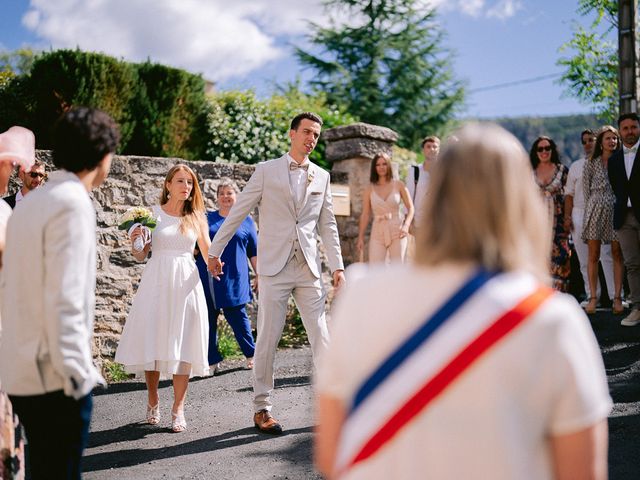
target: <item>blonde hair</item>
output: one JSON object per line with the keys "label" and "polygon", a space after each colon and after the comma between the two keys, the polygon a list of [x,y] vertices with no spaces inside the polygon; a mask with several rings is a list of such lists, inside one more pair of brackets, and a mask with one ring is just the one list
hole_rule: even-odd
{"label": "blonde hair", "polygon": [[418,226],[418,237],[416,247],[416,260],[419,264],[432,265],[448,261],[471,261],[489,270],[507,271],[521,269],[531,272],[541,280],[548,281],[548,262],[551,226],[542,200],[533,180],[533,172],[527,154],[516,138],[498,125],[471,123],[454,133],[460,141],[446,146],[439,162],[433,167],[429,193],[426,198],[423,224]]}
{"label": "blonde hair", "polygon": [[170,169],[165,178],[160,198],[160,205],[166,204],[169,199],[169,192],[167,186],[172,180],[175,175],[178,171],[185,171],[192,177],[193,187],[189,198],[184,202],[182,212],[180,227],[180,232],[185,233],[189,230],[199,232],[201,220],[204,218],[205,210],[204,202],[200,187],[196,175],[192,169],[184,164],[177,164]]}

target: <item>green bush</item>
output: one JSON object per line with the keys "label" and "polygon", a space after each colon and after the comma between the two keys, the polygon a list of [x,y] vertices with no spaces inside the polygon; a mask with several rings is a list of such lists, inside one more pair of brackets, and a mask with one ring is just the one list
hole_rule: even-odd
{"label": "green bush", "polygon": [[139,78],[139,92],[133,110],[136,114],[136,126],[131,140],[124,149],[125,153],[140,155],[177,157],[194,160],[203,158],[206,151],[207,121],[208,105],[205,95],[205,83],[201,76],[191,74],[186,71],[148,62],[136,65]]}
{"label": "green bush", "polygon": [[208,128],[207,117],[209,105],[204,94],[204,81],[201,76],[177,69],[147,62],[140,64],[128,63],[102,54],[72,50],[58,50],[38,55],[28,73],[16,76],[5,75],[0,80],[0,127],[4,130],[15,123],[34,130],[39,148],[50,148],[49,134],[52,125],[62,112],[73,106],[82,105],[102,109],[111,115],[119,124],[122,136],[120,149],[122,153],[155,156],[175,156],[187,159],[202,159],[206,153]]}
{"label": "green bush", "polygon": [[35,59],[31,72],[27,76],[25,87],[33,100],[29,123],[33,128],[39,148],[50,148],[49,135],[51,127],[60,114],[72,106],[81,105],[101,109],[109,113],[119,124],[122,137],[122,145],[127,145],[135,126],[135,112],[130,107],[138,92],[138,76],[134,65],[102,54],[85,52],[78,50],[58,50],[41,54]]}
{"label": "green bush", "polygon": [[[297,114],[304,111],[313,111],[323,118],[323,129],[356,122],[354,118],[335,106],[327,105],[324,95],[310,95],[300,92],[296,86],[290,86],[283,92],[263,101],[257,98],[252,91],[241,92],[235,91],[218,93],[210,97],[211,109],[209,116],[209,141],[206,158],[213,160],[220,160],[253,164],[272,158],[277,158],[289,149],[289,139],[288,135],[291,119]],[[324,159],[324,142],[320,141],[311,156],[312,160],[326,168],[331,167]]]}

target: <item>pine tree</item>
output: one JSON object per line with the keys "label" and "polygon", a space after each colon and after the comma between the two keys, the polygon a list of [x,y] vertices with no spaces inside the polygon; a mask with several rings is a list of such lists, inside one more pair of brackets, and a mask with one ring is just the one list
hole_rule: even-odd
{"label": "pine tree", "polygon": [[[315,71],[315,78],[311,82],[312,87],[325,93],[329,102],[339,105],[362,121],[392,128],[400,134],[399,145],[413,149],[425,135],[445,132],[462,105],[465,92],[461,82],[454,78],[451,65],[451,52],[443,46],[444,34],[436,18],[435,10],[426,6],[420,0],[325,0],[325,7],[329,17],[329,26],[324,28],[312,22],[309,39],[319,52],[318,56],[297,47],[296,52],[301,64]],[[337,21],[338,17],[351,19],[347,24]]]}

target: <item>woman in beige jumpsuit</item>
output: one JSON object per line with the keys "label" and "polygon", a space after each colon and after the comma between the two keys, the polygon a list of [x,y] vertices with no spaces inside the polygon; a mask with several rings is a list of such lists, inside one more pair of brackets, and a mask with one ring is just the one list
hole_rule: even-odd
{"label": "woman in beige jumpsuit", "polygon": [[[414,214],[414,207],[406,187],[403,183],[393,178],[390,158],[384,154],[377,154],[373,159],[371,165],[370,184],[363,193],[363,208],[359,224],[359,233],[356,246],[361,253],[364,248],[364,234],[372,216],[373,222],[369,242],[369,263],[386,262],[387,254],[390,261],[404,261],[407,244],[408,229]],[[401,203],[403,203],[407,212],[405,217],[401,217]]]}

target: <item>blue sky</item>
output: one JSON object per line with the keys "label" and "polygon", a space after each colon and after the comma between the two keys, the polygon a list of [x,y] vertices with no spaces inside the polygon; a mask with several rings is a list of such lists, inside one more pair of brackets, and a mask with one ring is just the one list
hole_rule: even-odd
{"label": "blue sky", "polygon": [[[166,0],[0,0],[3,10],[0,20],[0,49],[11,50],[25,45],[40,49],[70,47],[103,52],[134,61],[149,59],[200,73],[217,83],[220,89],[254,89],[261,97],[270,94],[276,83],[308,78],[311,73],[301,71],[292,54],[291,44],[303,45],[307,21],[324,22],[321,0]],[[485,117],[532,115],[539,116],[590,112],[590,108],[563,94],[564,88],[553,79],[484,91],[473,91],[486,87],[561,73],[556,64],[559,46],[570,38],[572,22],[588,23],[576,14],[577,0],[422,0],[436,6],[447,38],[446,45],[455,51],[454,66],[456,75],[467,82],[469,93],[464,116]]]}

